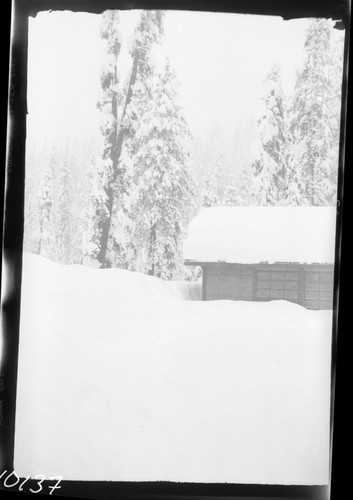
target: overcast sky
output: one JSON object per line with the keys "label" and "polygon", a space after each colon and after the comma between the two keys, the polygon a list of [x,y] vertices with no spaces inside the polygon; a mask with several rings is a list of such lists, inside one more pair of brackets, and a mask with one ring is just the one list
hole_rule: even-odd
{"label": "overcast sky", "polygon": [[[194,136],[202,133],[212,123],[227,131],[257,112],[263,91],[262,84],[267,72],[274,63],[281,63],[284,89],[290,92],[294,82],[295,71],[301,64],[307,20],[284,21],[274,17],[231,14],[167,11],[165,18],[165,33],[162,51],[168,55],[181,84],[180,92],[187,118]],[[100,89],[99,75],[100,71],[101,44],[99,30],[100,16],[92,14],[65,12],[45,12],[30,20],[28,82],[28,137],[41,139],[45,137],[59,143],[69,137],[79,138],[89,134],[98,133],[99,117],[96,104]],[[139,11],[128,11],[121,14],[121,26],[124,48],[119,59],[120,72],[123,76],[131,62],[125,48],[138,19]]]}

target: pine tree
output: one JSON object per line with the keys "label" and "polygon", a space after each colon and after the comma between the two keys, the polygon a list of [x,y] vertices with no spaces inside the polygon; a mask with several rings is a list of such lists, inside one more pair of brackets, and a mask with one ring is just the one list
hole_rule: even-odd
{"label": "pine tree", "polygon": [[93,189],[93,178],[96,178],[97,167],[97,163],[99,159],[100,147],[96,137],[87,136],[78,142],[74,141],[70,146],[68,155],[66,161],[70,167],[69,173],[71,190],[70,209],[71,214],[70,229],[71,234],[70,241],[70,262],[77,264],[88,263],[86,264],[98,263],[87,257],[87,249],[89,245],[89,235],[93,234],[93,222],[96,208],[94,204],[90,202]]}
{"label": "pine tree", "polygon": [[264,110],[258,122],[259,139],[252,165],[255,178],[255,190],[257,201],[260,205],[276,205],[283,202],[286,194],[287,178],[287,157],[288,143],[286,135],[286,122],[283,91],[282,90],[279,67],[276,65],[271,70],[267,76],[265,82]]}
{"label": "pine tree", "polygon": [[[154,76],[149,87],[144,89],[141,84],[134,87],[135,113],[139,120],[139,126],[135,132],[133,144],[134,154],[134,170],[133,179],[136,186],[136,195],[133,211],[134,224],[132,234],[138,270],[165,279],[175,279],[182,276],[182,240],[185,226],[188,220],[193,193],[193,183],[188,169],[189,155],[185,145],[189,133],[178,98],[178,87],[174,73],[167,61],[163,74]],[[145,101],[148,95],[149,103],[147,109]]]}
{"label": "pine tree", "polygon": [[[132,58],[132,68],[127,88],[122,92],[119,86],[119,80],[117,68],[117,62],[121,47],[121,39],[118,26],[119,22],[119,16],[117,11],[105,11],[102,16],[101,37],[105,43],[106,53],[106,61],[101,73],[101,80],[103,95],[99,103],[102,115],[101,130],[104,142],[101,162],[98,167],[97,177],[93,195],[95,207],[95,214],[89,249],[92,257],[97,259],[101,267],[110,267],[114,261],[120,265],[124,265],[124,250],[112,234],[113,219],[117,220],[123,208],[122,201],[127,190],[126,183],[126,166],[122,157],[124,140],[126,133],[126,124],[130,122],[126,119],[132,96],[132,89],[139,76],[146,77],[151,73],[149,56],[152,45],[158,40],[161,31],[162,17],[161,11],[142,11],[140,22],[135,33],[130,50]],[[116,236],[116,227],[114,231]]]}
{"label": "pine tree", "polygon": [[298,74],[292,108],[292,130],[294,149],[294,160],[292,166],[292,176],[298,176],[297,185],[302,204],[317,205],[335,205],[337,166],[337,150],[334,154],[334,143],[338,144],[338,126],[340,110],[338,103],[338,98],[340,86],[337,79],[337,75],[333,77],[333,63],[332,38],[333,24],[330,20],[320,19],[312,19],[307,30],[305,45],[305,57],[302,71]]}
{"label": "pine tree", "polygon": [[[25,190],[25,201],[24,224],[23,249],[25,252],[38,253],[39,246],[41,237],[39,227],[39,212],[40,210],[38,197],[35,192],[38,192],[38,180],[29,169],[26,171]],[[29,165],[26,161],[26,167]]]}
{"label": "pine tree", "polygon": [[238,205],[243,206],[250,206],[256,204],[256,201],[254,193],[254,181],[251,170],[249,164],[245,164],[240,170],[237,177],[238,191]]}
{"label": "pine tree", "polygon": [[224,156],[222,152],[218,150],[216,157],[214,171],[213,175],[215,184],[216,184],[216,191],[218,199],[219,200],[221,200],[223,196],[223,185],[222,180],[224,176]]}
{"label": "pine tree", "polygon": [[56,172],[55,181],[55,188],[53,196],[53,221],[55,236],[55,261],[65,264],[73,263],[73,216],[72,211],[73,191],[71,169],[68,145],[65,150],[57,153],[52,160],[52,169]]}
{"label": "pine tree", "polygon": [[208,208],[219,205],[219,200],[218,198],[216,186],[214,180],[210,174],[209,173],[206,177],[205,184],[203,189],[201,193],[201,207],[204,208]]}
{"label": "pine tree", "polygon": [[344,47],[344,33],[339,31],[332,34],[337,36],[331,38],[331,62],[329,75],[332,89],[332,98],[330,108],[330,123],[332,132],[331,136],[329,156],[329,162],[331,165],[329,183],[323,179],[321,189],[324,194],[326,200],[332,205],[334,204],[337,194],[338,167],[340,139],[341,114],[342,92],[343,63]]}
{"label": "pine tree", "polygon": [[309,205],[309,202],[305,195],[306,186],[304,172],[297,160],[297,153],[298,151],[296,143],[293,137],[289,132],[288,140],[289,148],[288,146],[287,163],[287,186],[284,204],[288,206],[305,206]]}
{"label": "pine tree", "polygon": [[37,160],[36,150],[27,146],[26,157],[26,167],[25,190],[24,226],[23,245],[23,249],[25,252],[38,253],[41,235],[40,236],[39,223],[39,214],[40,210],[38,196],[38,173],[33,171],[33,167]]}
{"label": "pine tree", "polygon": [[228,206],[235,206],[239,204],[238,186],[236,180],[235,175],[232,174],[229,178],[225,191],[223,201],[223,205]]}
{"label": "pine tree", "polygon": [[112,208],[115,193],[113,193],[112,180],[116,174],[117,166],[116,150],[117,146],[117,128],[119,99],[120,95],[118,91],[119,77],[117,69],[117,61],[121,48],[121,38],[119,28],[119,12],[111,10],[102,13],[101,28],[101,36],[105,52],[101,75],[102,96],[97,105],[101,111],[101,130],[103,142],[101,159],[97,166],[95,189],[92,194],[95,216],[93,225],[89,250],[91,257],[96,258],[102,267],[106,267],[106,256],[108,241]]}
{"label": "pine tree", "polygon": [[38,247],[38,254],[53,260],[55,259],[55,237],[52,217],[53,197],[53,179],[52,164],[50,162],[46,170],[40,191],[39,200],[39,233],[40,235]]}
{"label": "pine tree", "polygon": [[251,170],[244,165],[236,174],[232,174],[229,178],[225,191],[223,201],[223,205],[230,206],[249,206],[255,203],[253,191],[253,179],[251,174]]}
{"label": "pine tree", "polygon": [[218,189],[219,173],[216,169],[211,173],[206,175],[205,182],[204,186],[201,192],[201,208],[207,208],[220,205],[220,201],[218,195]]}
{"label": "pine tree", "polygon": [[41,200],[44,187],[44,176],[49,164],[51,160],[51,149],[46,138],[40,143],[29,140],[26,146],[26,167],[25,190],[24,236],[23,242],[24,250],[35,254],[39,254],[41,245],[42,233],[41,224],[43,220],[41,213]]}

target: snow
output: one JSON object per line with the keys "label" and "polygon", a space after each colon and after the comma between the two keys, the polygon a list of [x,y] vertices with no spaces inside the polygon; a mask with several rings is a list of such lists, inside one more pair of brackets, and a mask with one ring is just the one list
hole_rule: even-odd
{"label": "snow", "polygon": [[176,296],[177,297],[183,300],[202,300],[202,282],[200,281],[194,282],[196,281],[170,281],[166,283],[170,289],[173,290]]}
{"label": "snow", "polygon": [[333,263],[335,251],[335,233],[336,211],[334,207],[275,207],[271,206],[261,207],[222,207],[209,208],[202,211],[191,221],[188,230],[188,236],[184,243],[184,259],[199,262],[223,262],[248,264],[264,262]]}
{"label": "snow", "polygon": [[114,116],[111,112],[109,108],[111,106],[107,106],[102,110],[101,117],[101,127],[106,127],[110,128],[114,125],[115,121],[115,117]]}
{"label": "snow", "polygon": [[282,484],[327,484],[329,463],[331,322],[332,311],[308,311],[295,304],[283,301],[260,303],[225,301],[208,302],[184,300],[166,283],[155,278],[125,271],[58,265],[37,256],[25,254],[23,264],[20,341],[15,446],[15,472],[21,476],[43,474],[47,477],[61,475],[65,480],[168,481]]}
{"label": "snow", "polygon": [[62,294],[66,296],[83,298],[87,300],[107,301],[109,303],[121,300],[145,300],[146,295],[151,300],[165,301],[175,298],[177,294],[162,280],[139,273],[134,273],[120,269],[100,269],[76,265],[62,266],[40,256],[25,253],[23,262],[24,270],[23,285],[26,292],[26,285],[30,284],[32,292]]}

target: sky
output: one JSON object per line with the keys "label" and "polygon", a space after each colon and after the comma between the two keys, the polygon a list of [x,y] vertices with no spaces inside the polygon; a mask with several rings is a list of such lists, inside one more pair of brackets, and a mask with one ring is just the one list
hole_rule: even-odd
{"label": "sky", "polygon": [[[307,20],[284,21],[277,17],[219,13],[167,11],[165,17],[165,35],[160,53],[168,56],[180,82],[180,95],[193,136],[200,136],[212,125],[226,134],[251,117],[255,117],[260,107],[264,78],[273,64],[280,63],[282,70],[284,91],[290,92],[294,82],[294,75],[302,60],[304,39]],[[92,14],[66,12],[43,12],[30,20],[29,38],[28,91],[28,136],[37,142],[45,138],[59,144],[69,138],[79,138],[92,134],[99,134],[99,114],[96,105],[100,91],[99,76],[102,52],[99,27],[100,16]],[[126,11],[121,13],[120,24],[123,40],[123,47],[119,59],[119,71],[124,78],[131,62],[126,46],[138,19],[139,11]]]}

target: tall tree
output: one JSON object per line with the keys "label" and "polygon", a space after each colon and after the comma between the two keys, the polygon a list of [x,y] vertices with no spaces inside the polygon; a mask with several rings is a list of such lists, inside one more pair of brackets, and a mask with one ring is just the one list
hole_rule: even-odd
{"label": "tall tree", "polygon": [[25,194],[24,223],[23,248],[25,252],[38,253],[40,238],[39,223],[39,210],[40,212],[38,194],[38,171],[34,170],[37,165],[38,157],[37,149],[33,143],[27,143],[26,154],[26,161]]}
{"label": "tall tree", "polygon": [[229,178],[225,191],[223,199],[223,205],[230,206],[234,206],[238,205],[238,187],[235,176],[233,173]]}
{"label": "tall tree", "polygon": [[109,9],[102,14],[101,27],[101,37],[105,53],[101,73],[102,96],[97,105],[101,111],[101,130],[103,142],[101,159],[97,166],[96,179],[96,184],[92,194],[95,211],[94,224],[92,228],[90,247],[91,256],[97,259],[102,267],[106,265],[105,261],[109,234],[111,211],[115,193],[112,187],[112,179],[117,176],[117,160],[116,156],[117,148],[117,132],[119,95],[119,77],[117,69],[117,61],[121,48],[121,37],[119,29],[119,12]]}
{"label": "tall tree", "polygon": [[286,129],[286,122],[284,101],[279,66],[275,65],[268,74],[265,81],[265,94],[263,100],[263,111],[258,121],[258,126],[259,138],[258,145],[252,166],[255,178],[255,189],[257,200],[260,205],[275,205],[283,202],[285,196],[287,181],[287,157],[288,145]]}
{"label": "tall tree", "polygon": [[55,237],[55,261],[65,264],[72,263],[73,251],[73,225],[74,219],[72,211],[73,192],[71,166],[68,144],[63,151],[56,152],[52,159],[52,169],[55,173],[54,182],[55,188],[53,192],[53,213],[52,217],[53,221]]}
{"label": "tall tree", "polygon": [[40,233],[38,248],[38,254],[51,259],[55,259],[55,236],[53,222],[53,180],[52,163],[50,162],[47,167],[40,190],[39,201],[39,235]]}
{"label": "tall tree", "polygon": [[330,192],[326,192],[325,188],[327,184],[324,182],[322,186],[322,191],[325,192],[325,199],[328,200],[332,200],[332,205],[335,201],[337,193],[338,164],[339,158],[340,135],[341,117],[342,95],[343,60],[344,50],[344,32],[337,30],[333,32],[331,40],[331,54],[330,77],[332,92],[332,98],[330,106],[331,123],[332,135],[331,133],[330,152],[331,174],[330,176],[332,184]]}
{"label": "tall tree", "polygon": [[214,175],[210,174],[207,174],[204,186],[201,192],[201,208],[209,208],[220,204],[217,192],[217,186]]}
{"label": "tall tree", "polygon": [[[35,142],[29,138],[26,148],[26,167],[25,190],[24,236],[23,246],[25,251],[38,254],[40,250],[42,237],[43,216],[42,212],[43,208],[42,201],[43,203],[44,187],[45,183],[44,178],[46,174],[49,178],[51,174],[48,170],[51,160],[51,149],[46,139],[42,139],[42,142]],[[47,187],[50,188],[50,183],[48,178]]]}
{"label": "tall tree", "polygon": [[223,155],[219,150],[216,156],[216,160],[213,166],[211,171],[206,175],[204,185],[201,191],[201,208],[208,208],[214,206],[220,205],[220,201],[222,197],[221,181],[222,173],[223,175],[224,159]]}
{"label": "tall tree", "polygon": [[223,180],[224,176],[224,172],[225,164],[224,155],[222,151],[218,151],[216,157],[215,165],[214,170],[214,175],[213,173],[215,183],[216,185],[216,190],[218,199],[221,200],[223,196],[224,192],[224,188],[222,180]]}
{"label": "tall tree", "polygon": [[[133,179],[136,186],[136,195],[133,211],[134,226],[132,232],[139,270],[164,279],[180,278],[182,274],[182,240],[185,227],[189,217],[193,194],[193,183],[189,169],[189,154],[185,145],[189,132],[178,97],[178,86],[175,75],[167,61],[164,71],[151,80],[151,86],[145,89],[140,85],[134,87],[135,99],[135,113],[139,120],[139,126],[134,136],[134,170]],[[145,102],[148,97],[148,107]]]}
{"label": "tall tree", "polygon": [[332,43],[333,22],[325,19],[312,19],[307,29],[304,51],[304,65],[297,78],[292,110],[292,121],[291,130],[293,135],[294,151],[294,160],[292,168],[292,175],[301,176],[298,180],[302,203],[312,205],[335,205],[337,166],[337,155],[333,154],[334,144],[338,144],[339,129],[337,125],[339,121],[340,109],[338,96],[340,89],[339,79],[333,70],[334,65]]}
{"label": "tall tree", "polygon": [[[126,130],[125,126],[126,122],[125,117],[130,105],[132,94],[132,89],[139,75],[147,76],[150,72],[149,54],[153,43],[157,41],[162,28],[162,12],[153,10],[143,11],[130,50],[132,64],[130,76],[127,87],[124,92],[120,92],[117,62],[121,47],[121,39],[119,29],[119,15],[117,11],[105,11],[102,16],[101,37],[105,44],[106,60],[101,73],[101,80],[103,95],[99,103],[102,114],[102,120],[101,129],[104,141],[102,157],[97,174],[98,179],[97,188],[94,193],[94,199],[96,208],[95,229],[91,237],[91,243],[90,247],[93,257],[97,258],[101,267],[110,267],[112,263],[110,252],[114,253],[117,245],[111,235],[112,220],[121,206],[121,200],[126,189],[125,182],[125,165],[121,158]],[[119,108],[121,115],[117,116]]]}
{"label": "tall tree", "polygon": [[248,166],[244,165],[236,174],[232,174],[229,178],[225,191],[223,199],[223,205],[234,206],[249,206],[255,203],[253,191],[253,179],[251,174],[251,170]]}

